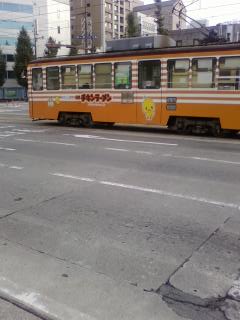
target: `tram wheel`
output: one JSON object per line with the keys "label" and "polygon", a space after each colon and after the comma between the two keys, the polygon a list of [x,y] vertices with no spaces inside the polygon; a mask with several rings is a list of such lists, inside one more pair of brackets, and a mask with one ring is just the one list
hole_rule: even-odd
{"label": "tram wheel", "polygon": [[93,127],[93,123],[92,119],[91,114],[84,114],[82,118],[82,124],[85,128],[89,128]]}
{"label": "tram wheel", "polygon": [[59,117],[58,118],[58,123],[61,125],[65,125],[66,123],[66,117],[64,113],[60,113]]}
{"label": "tram wheel", "polygon": [[220,137],[222,134],[222,130],[220,124],[216,124],[212,129],[212,132],[213,136],[218,137]]}

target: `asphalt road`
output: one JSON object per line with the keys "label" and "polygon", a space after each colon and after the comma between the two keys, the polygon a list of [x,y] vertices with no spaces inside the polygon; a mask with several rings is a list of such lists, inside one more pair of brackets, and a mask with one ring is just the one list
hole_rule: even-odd
{"label": "asphalt road", "polygon": [[0,105],[0,296],[19,305],[23,305],[36,315],[51,319],[95,319],[99,320],[140,319],[178,320],[183,319],[205,320],[240,319],[239,294],[240,288],[240,136],[233,139],[177,135],[164,129],[123,126],[119,125],[112,129],[98,128],[88,129],[72,127],[61,127],[54,122],[32,122],[27,118],[27,104]]}

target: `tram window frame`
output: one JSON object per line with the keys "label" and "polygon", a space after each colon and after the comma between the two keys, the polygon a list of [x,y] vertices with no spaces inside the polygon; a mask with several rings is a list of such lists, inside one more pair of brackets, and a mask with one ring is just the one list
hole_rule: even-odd
{"label": "tram window frame", "polygon": [[[77,67],[77,83],[78,89],[93,89],[93,65],[91,64],[79,64]],[[89,82],[85,82],[84,84],[80,86],[79,80],[81,80],[81,72],[79,75],[79,69],[84,66],[88,66],[92,67],[89,69],[91,69],[90,73],[85,73],[82,75],[90,75],[90,84]]]}
{"label": "tram window frame", "polygon": [[[43,91],[43,69],[41,68],[33,68],[32,71],[32,87],[33,91]],[[34,75],[35,71],[40,71],[41,76],[40,79],[41,80],[40,84],[40,86],[37,80],[37,82],[34,82]],[[38,85],[39,85],[39,86],[38,87],[34,85]]]}
{"label": "tram window frame", "polygon": [[[220,90],[240,90],[240,60],[240,56],[228,56],[226,57],[220,57],[219,60],[219,69],[218,88]],[[236,66],[231,68],[221,68],[221,63],[223,59],[225,64],[227,59],[237,60],[238,58],[239,62],[239,63],[236,63]],[[234,72],[235,74],[232,73]]]}
{"label": "tram window frame", "polygon": [[[189,77],[190,63],[190,59],[186,59],[169,59],[167,62],[168,80],[168,88],[189,88]],[[185,74],[181,76],[184,77],[188,80],[187,81],[181,83],[183,84],[181,85],[178,84],[182,81],[177,82],[173,82],[173,71],[172,73],[170,72],[174,70],[175,70],[175,74],[185,73]],[[180,69],[175,69],[176,62],[180,62],[181,61],[187,61],[188,63],[188,69],[178,68]],[[172,68],[172,70],[169,69]],[[173,69],[172,67],[173,65]]]}
{"label": "tram window frame", "polygon": [[[46,70],[46,89],[50,91],[59,90],[60,90],[60,75],[59,70],[60,70],[59,66],[49,66],[51,67],[47,67]],[[53,88],[49,88],[49,78],[48,71],[51,69],[57,69],[58,71],[57,76],[58,74],[58,77],[54,79],[57,79],[58,80],[57,82],[58,86],[54,86]]]}
{"label": "tram window frame", "polygon": [[[132,87],[132,63],[130,62],[118,62],[114,63],[114,88],[117,89],[131,89]],[[128,75],[124,74],[124,71],[117,73],[117,70],[118,66],[128,66]],[[121,73],[121,77],[117,75]],[[122,83],[118,83],[119,79]]]}
{"label": "tram window frame", "polygon": [[[61,87],[63,90],[76,89],[76,66],[74,65],[63,65],[60,67],[61,81]],[[74,85],[73,83],[68,84],[64,84],[65,80],[63,72],[64,68],[66,70],[68,68],[74,68]],[[71,75],[72,76],[73,78],[73,75]]]}
{"label": "tram window frame", "polygon": [[[98,63],[94,65],[95,81],[95,89],[112,89],[113,86],[112,81],[112,63]],[[104,73],[97,73],[97,70],[98,66],[104,66],[102,65],[107,65],[111,66],[111,73],[108,72]],[[102,83],[101,80],[98,84],[97,82],[97,78],[101,79],[101,78],[109,76],[110,76],[111,82],[106,82]]]}
{"label": "tram window frame", "polygon": [[[147,90],[152,89],[160,89],[161,87],[161,61],[157,59],[156,60],[152,59],[150,60],[142,60],[138,62],[138,88],[141,89]],[[152,64],[151,78],[152,79],[148,80],[149,76],[144,75],[144,74],[142,69],[144,65]],[[154,76],[154,72],[156,72],[156,66],[157,64],[159,68],[158,70],[158,74]],[[159,83],[155,80],[159,80]],[[148,70],[146,69],[148,72],[149,70],[148,68]]]}
{"label": "tram window frame", "polygon": [[[215,88],[215,79],[217,63],[217,59],[213,57],[205,57],[203,58],[193,58],[192,61],[192,88]],[[196,76],[200,78],[202,76],[207,74],[205,73],[209,73],[209,76],[211,76],[211,81],[207,82],[200,83],[196,81],[197,82],[194,81],[195,77]],[[211,61],[211,68],[206,67],[201,67],[199,62],[203,62],[208,60]]]}

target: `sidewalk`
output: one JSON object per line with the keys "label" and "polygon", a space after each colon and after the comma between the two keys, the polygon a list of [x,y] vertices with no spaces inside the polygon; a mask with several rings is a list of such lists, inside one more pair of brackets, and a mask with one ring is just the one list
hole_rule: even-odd
{"label": "sidewalk", "polygon": [[89,268],[72,263],[66,262],[44,254],[16,245],[4,241],[0,241],[0,254],[1,258],[0,275],[0,296],[19,305],[23,305],[28,310],[33,311],[37,315],[47,319],[68,320],[161,320],[182,320],[174,312],[170,310],[158,294],[146,292],[126,282],[118,283],[103,274],[98,274],[94,272]]}

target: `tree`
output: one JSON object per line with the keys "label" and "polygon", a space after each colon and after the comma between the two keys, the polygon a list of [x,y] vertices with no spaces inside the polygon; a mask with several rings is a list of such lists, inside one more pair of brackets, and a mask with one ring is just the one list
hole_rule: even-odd
{"label": "tree", "polygon": [[29,62],[33,59],[33,53],[31,41],[29,36],[27,32],[23,26],[18,36],[17,41],[15,59],[15,64],[13,69],[15,73],[18,84],[24,87],[25,88],[27,88],[27,66]]}
{"label": "tree", "polygon": [[161,4],[161,0],[155,0],[156,5],[156,9],[155,14],[156,18],[155,21],[157,25],[157,34],[162,35],[166,35],[168,34],[168,30],[164,28],[164,17],[162,15]]}
{"label": "tree", "polygon": [[73,56],[78,54],[78,47],[76,46],[78,46],[76,42],[77,41],[72,41],[72,46],[70,48],[69,52],[69,56]]}
{"label": "tree", "polygon": [[6,63],[5,58],[3,54],[1,48],[0,51],[0,87],[2,87],[5,81],[6,67]]}
{"label": "tree", "polygon": [[60,46],[57,44],[55,39],[54,39],[50,36],[48,39],[48,41],[46,45],[45,56],[46,57],[56,57]]}
{"label": "tree", "polygon": [[139,32],[138,22],[136,17],[133,12],[130,12],[127,17],[127,26],[128,24],[127,31],[127,36],[130,37],[134,37],[138,36]]}

